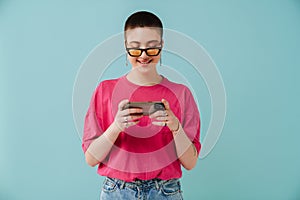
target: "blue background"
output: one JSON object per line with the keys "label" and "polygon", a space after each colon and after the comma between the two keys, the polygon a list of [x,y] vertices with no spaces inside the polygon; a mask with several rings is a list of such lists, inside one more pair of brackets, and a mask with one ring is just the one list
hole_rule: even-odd
{"label": "blue background", "polygon": [[[62,1],[54,0],[42,1],[0,0],[0,86],[1,90],[0,109],[0,200],[71,199],[98,199],[103,178],[96,175],[96,168],[91,168],[85,163],[80,141],[74,125],[72,113],[72,94],[73,86],[79,66],[94,47],[112,35],[122,31],[125,19],[136,10],[148,10],[157,14],[163,21],[166,28],[177,30],[190,36],[206,49],[217,65],[223,78],[227,95],[227,117],[221,137],[212,152],[191,171],[185,171],[182,180],[185,199],[250,199],[295,200],[300,199],[300,136],[299,127],[300,113],[299,109],[300,37],[300,2],[296,0],[278,1],[170,1],[128,1],[121,0],[101,1]],[[204,123],[209,119],[209,111],[204,109]]]}

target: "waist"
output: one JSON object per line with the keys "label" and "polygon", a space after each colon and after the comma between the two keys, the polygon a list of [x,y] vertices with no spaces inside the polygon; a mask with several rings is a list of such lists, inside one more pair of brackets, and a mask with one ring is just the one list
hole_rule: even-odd
{"label": "waist", "polygon": [[143,188],[150,187],[148,188],[154,187],[158,189],[159,188],[163,185],[170,182],[179,182],[179,179],[176,178],[168,180],[164,180],[156,178],[154,179],[146,180],[136,179],[133,181],[128,182],[120,179],[107,177],[105,178],[113,182],[121,188],[121,189],[125,187],[132,188]]}
{"label": "waist", "polygon": [[182,174],[182,172],[180,166],[180,162],[177,160],[171,164],[158,170],[153,171],[155,170],[149,172],[149,169],[148,172],[146,167],[143,172],[141,169],[141,173],[138,173],[130,172],[130,170],[126,171],[122,170],[119,170],[115,168],[111,168],[112,164],[108,163],[107,165],[101,164],[99,165],[98,172],[99,175],[107,177],[111,177],[126,181],[127,182],[132,182],[136,181],[157,179],[164,180],[168,180],[176,178],[181,178]]}

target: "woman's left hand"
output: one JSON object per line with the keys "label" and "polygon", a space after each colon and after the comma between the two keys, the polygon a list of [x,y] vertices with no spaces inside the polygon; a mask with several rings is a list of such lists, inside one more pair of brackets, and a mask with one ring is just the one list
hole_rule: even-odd
{"label": "woman's left hand", "polygon": [[178,119],[174,114],[170,108],[168,101],[164,99],[162,99],[162,103],[164,104],[165,108],[165,110],[161,110],[157,111],[149,116],[152,119],[154,119],[154,121],[152,121],[152,124],[160,126],[168,126],[171,131],[177,131],[179,128],[180,123]]}

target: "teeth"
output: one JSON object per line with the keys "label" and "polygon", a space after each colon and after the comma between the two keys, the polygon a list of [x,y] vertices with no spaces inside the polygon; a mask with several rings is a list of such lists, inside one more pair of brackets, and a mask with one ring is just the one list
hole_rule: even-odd
{"label": "teeth", "polygon": [[142,62],[140,61],[141,64],[146,64],[150,63],[150,61],[144,62]]}

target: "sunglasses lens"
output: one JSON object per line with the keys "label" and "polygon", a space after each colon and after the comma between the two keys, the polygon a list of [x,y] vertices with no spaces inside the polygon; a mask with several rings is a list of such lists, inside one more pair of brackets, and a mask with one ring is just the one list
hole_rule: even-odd
{"label": "sunglasses lens", "polygon": [[160,49],[152,48],[154,49],[149,49],[147,50],[147,54],[150,56],[155,56],[159,54]]}
{"label": "sunglasses lens", "polygon": [[131,56],[140,56],[141,54],[141,50],[137,49],[131,49],[128,51]]}
{"label": "sunglasses lens", "polygon": [[141,56],[143,51],[146,51],[146,54],[149,56],[157,56],[160,52],[160,48],[156,48],[140,49],[133,49],[135,48],[130,49],[128,48],[127,50],[130,56],[134,57],[138,57]]}

